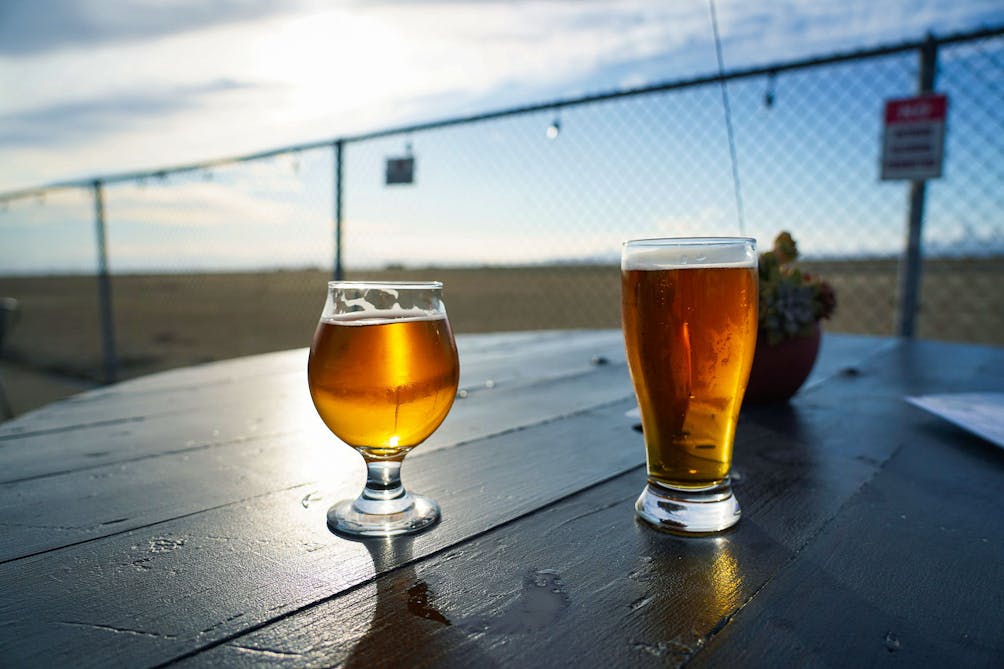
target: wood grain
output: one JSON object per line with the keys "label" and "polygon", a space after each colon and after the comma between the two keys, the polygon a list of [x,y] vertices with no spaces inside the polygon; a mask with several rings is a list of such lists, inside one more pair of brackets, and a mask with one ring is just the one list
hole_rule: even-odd
{"label": "wood grain", "polygon": [[[166,413],[173,414],[203,408],[209,397],[217,407],[243,406],[248,399],[247,387],[257,388],[266,400],[273,391],[269,384],[278,383],[303,395],[306,388],[305,376],[307,348],[247,357],[163,372],[83,393],[0,425],[0,443],[36,432],[46,432],[95,424],[103,425]],[[496,335],[458,336],[457,342],[461,357],[461,384],[478,385],[489,372],[505,378],[538,377],[550,369],[559,374],[571,364],[577,366],[597,356],[623,360],[623,344],[619,331],[539,331]],[[512,356],[520,356],[523,366],[507,364]]]}
{"label": "wood grain", "polygon": [[[140,665],[154,663],[315,602],[372,578],[372,563],[362,546],[331,535],[324,526],[324,511],[336,496],[323,488],[302,486],[177,517],[163,522],[0,565],[0,589],[8,594],[0,608],[0,619],[7,621],[5,655],[27,663],[52,654],[64,657],[83,644],[107,660],[105,653],[121,652]],[[432,452],[405,467],[405,482],[439,500],[445,519],[435,530],[415,538],[415,556],[426,555],[510,521],[621,472],[639,467],[644,459],[639,436],[623,416],[632,403],[625,400],[577,414],[572,421],[555,421]],[[67,625],[66,602],[75,602],[75,625]],[[358,492],[359,483],[338,489],[337,493]],[[589,459],[575,460],[578,449],[589,449]],[[143,633],[115,634],[116,629]]]}
{"label": "wood grain", "polygon": [[[276,384],[243,389],[244,404],[229,398],[230,413],[209,403],[210,391],[203,389],[203,408],[151,416],[135,423],[10,439],[4,448],[10,480],[0,486],[0,562],[160,522],[298,486],[333,486],[342,497],[356,494],[364,477],[363,461],[353,450],[337,441],[319,421],[302,386],[291,388],[276,388]],[[632,396],[625,366],[621,363],[593,364],[591,351],[615,354],[594,344],[584,350],[574,346],[547,352],[549,362],[540,361],[516,374],[507,371],[509,357],[500,349],[495,359],[470,365],[479,378],[499,379],[490,387],[473,387],[431,439],[408,456],[405,472],[430,453],[496,434],[518,430]],[[67,463],[59,457],[60,449],[67,451]],[[164,391],[170,404],[174,389]],[[122,454],[132,444],[131,457]],[[72,437],[72,450],[63,440]]]}
{"label": "wood grain", "polygon": [[[935,442],[892,387],[902,360],[855,368],[828,398],[809,392],[804,401],[811,407],[827,399],[858,417],[850,426],[818,433],[801,430],[795,440],[769,428],[799,423],[798,408],[756,412],[740,432],[736,466],[748,473],[736,488],[748,511],[738,529],[719,540],[665,539],[680,544],[679,562],[708,542],[722,549],[717,555],[705,554],[693,564],[663,564],[657,597],[631,587],[639,567],[624,556],[647,562],[651,551],[640,550],[626,523],[639,481],[611,488],[609,497],[594,492],[464,546],[455,547],[448,566],[433,561],[388,577],[348,604],[334,601],[209,651],[212,663],[241,664],[251,658],[267,665],[269,658],[294,657],[304,664],[338,662],[391,665],[411,658],[412,644],[401,647],[395,629],[407,624],[423,642],[418,649],[439,648],[429,660],[438,666],[467,666],[488,661],[503,666],[536,666],[557,660],[606,666],[663,666],[702,658],[705,645],[723,632],[750,600],[773,584],[775,576],[801,566],[801,552],[845,507],[856,504],[864,484],[886,464],[881,460],[898,448],[892,440],[884,449],[860,437],[884,429],[909,440]],[[518,587],[522,570],[543,564],[566,584],[576,576],[589,585],[573,589],[565,586],[561,616],[541,625],[544,636],[529,634],[537,629],[509,628],[514,609],[529,616]],[[374,611],[370,629],[363,635],[343,634],[321,625],[344,609]],[[460,631],[408,616],[416,587],[437,593],[435,610]],[[937,378],[940,389],[981,381],[979,371],[989,372],[985,358],[976,358]],[[456,573],[486,575],[504,574],[510,582],[456,597]],[[743,664],[772,665],[777,657],[762,642],[761,653],[736,658]],[[649,607],[665,616],[655,625],[626,613]],[[581,536],[556,535],[556,530],[589,518]],[[500,549],[518,544],[524,549],[510,560],[500,559]],[[804,616],[797,593],[786,592],[785,601]],[[595,583],[595,574],[620,576],[619,582]],[[806,656],[795,652],[780,664],[798,664]],[[493,567],[490,574],[479,564],[490,553]],[[644,531],[651,540],[665,540],[659,535]],[[828,664],[840,664],[841,655],[832,656]],[[792,457],[807,450],[816,457]],[[853,537],[844,537],[846,547],[854,546]],[[804,586],[811,587],[811,565]],[[591,640],[585,647],[577,641],[583,637]],[[789,485],[793,473],[799,484]]]}
{"label": "wood grain", "polygon": [[[105,465],[271,438],[338,444],[318,418],[307,392],[304,350],[264,356],[264,372],[256,367],[257,359],[208,365],[198,369],[170,372],[92,392],[0,427],[0,455],[7,466],[0,476],[1,483],[92,469]],[[418,452],[503,429],[511,429],[581,408],[598,397],[601,402],[630,394],[621,340],[615,332],[568,341],[546,332],[502,346],[476,341],[476,345],[463,347],[460,396],[445,423]],[[591,385],[590,397],[562,392],[528,404],[520,411],[507,411],[510,403],[523,401],[541,381],[569,380],[591,372],[618,378]],[[485,404],[501,408],[483,417]],[[511,365],[512,355],[521,354],[522,365]],[[503,425],[490,419],[494,414],[506,417]],[[466,418],[469,412],[480,414],[477,420]]]}
{"label": "wood grain", "polygon": [[[188,662],[218,666],[269,665],[344,666],[663,666],[693,663],[717,666],[828,666],[877,662],[897,644],[923,638],[908,658],[987,662],[1000,652],[1000,620],[994,614],[1000,591],[986,590],[972,599],[956,597],[944,604],[944,558],[959,547],[943,526],[937,553],[922,550],[931,532],[921,514],[931,499],[876,495],[890,476],[929,495],[941,494],[943,478],[970,477],[986,486],[976,500],[986,510],[968,523],[969,539],[981,544],[967,561],[980,568],[954,572],[953,592],[984,582],[1001,582],[1002,524],[990,503],[1001,494],[991,485],[1004,467],[1000,454],[982,447],[968,469],[954,470],[953,449],[979,440],[962,435],[950,440],[899,397],[900,356],[865,364],[829,389],[811,391],[786,413],[773,409],[750,413],[740,432],[736,465],[744,474],[736,490],[746,510],[741,524],[720,537],[686,539],[655,533],[634,520],[632,505],[644,481],[640,471],[633,471],[428,559],[412,562],[409,542],[369,546],[376,572],[387,562],[403,565],[371,583],[188,657]],[[1000,360],[977,354],[937,377],[940,389],[990,382]],[[819,432],[803,429],[799,409],[825,405],[835,420],[850,413],[856,420]],[[889,523],[908,513],[919,515],[910,540],[887,535]],[[861,601],[896,614],[887,633]],[[935,629],[942,615],[953,615],[957,640]],[[923,569],[903,571],[903,551],[912,552]],[[941,520],[954,525],[969,509],[962,504]],[[964,654],[956,650],[968,626],[971,639]],[[932,355],[906,356],[912,364],[929,363]],[[885,433],[897,436],[879,445],[869,438]],[[783,614],[778,631],[770,620],[778,609]],[[926,618],[929,629],[911,623],[918,616]],[[912,463],[909,474],[898,472],[903,462]],[[883,565],[865,576],[876,557]],[[847,640],[865,629],[855,645]]]}
{"label": "wood grain", "polygon": [[[59,406],[23,432],[5,431],[0,460],[17,463],[0,486],[0,550],[0,665],[155,666],[159,664],[345,666],[541,666],[792,665],[871,664],[888,658],[982,665],[1001,655],[999,611],[1004,529],[998,515],[1004,454],[903,402],[906,394],[1004,389],[1004,352],[993,348],[838,337],[807,389],[787,405],[744,408],[736,443],[735,486],[745,516],[735,529],[717,537],[684,539],[654,532],[636,522],[631,506],[644,481],[642,441],[625,412],[634,406],[618,337],[608,332],[474,338],[466,356],[469,392],[455,407],[456,423],[407,458],[405,483],[441,501],[445,520],[433,530],[405,541],[362,543],[335,537],[324,526],[324,511],[334,498],[359,491],[358,458],[348,448],[299,443],[304,428],[232,441],[248,420],[268,415],[267,389],[247,390],[255,401],[229,403],[231,430],[202,447],[180,451],[172,445],[210,428],[220,408],[204,401],[175,414],[163,405],[199,380],[195,370],[139,381],[134,393],[118,390],[92,398],[94,411],[73,413],[77,419],[132,415],[146,403],[153,438],[131,454],[90,466],[84,456],[120,428],[109,424],[69,430]],[[293,352],[208,375],[204,398],[232,387],[238,378],[270,380],[287,374]],[[39,463],[62,451],[79,459],[70,471]],[[24,444],[32,444],[37,460],[25,456]]]}

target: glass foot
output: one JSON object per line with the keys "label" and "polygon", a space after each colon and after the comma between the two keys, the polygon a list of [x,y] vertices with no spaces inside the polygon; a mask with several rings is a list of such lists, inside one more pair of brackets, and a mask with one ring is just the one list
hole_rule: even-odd
{"label": "glass foot", "polygon": [[730,481],[726,480],[720,484],[701,489],[674,489],[649,481],[636,503],[635,507],[638,517],[658,529],[672,533],[687,534],[704,534],[717,532],[735,525],[739,520],[741,513],[738,502],[732,492]]}
{"label": "glass foot", "polygon": [[418,532],[433,526],[441,517],[439,505],[433,499],[417,494],[407,493],[402,497],[392,500],[374,500],[361,496],[354,500],[342,500],[331,507],[327,513],[327,525],[332,531],[353,536],[382,537]]}

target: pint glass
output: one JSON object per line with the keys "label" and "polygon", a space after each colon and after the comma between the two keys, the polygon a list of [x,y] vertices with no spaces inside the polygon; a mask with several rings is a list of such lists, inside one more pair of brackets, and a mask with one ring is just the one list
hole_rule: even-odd
{"label": "pint glass", "polygon": [[647,485],[636,504],[638,516],[659,529],[681,533],[706,533],[726,529],[737,522],[741,513],[729,479],[736,425],[756,345],[758,306],[757,258],[754,240],[745,238],[636,239],[625,243],[622,250],[622,321],[628,364],[641,415],[647,459]]}

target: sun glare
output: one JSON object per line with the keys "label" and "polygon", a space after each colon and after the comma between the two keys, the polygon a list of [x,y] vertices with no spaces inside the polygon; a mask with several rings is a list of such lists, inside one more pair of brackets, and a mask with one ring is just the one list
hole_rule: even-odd
{"label": "sun glare", "polygon": [[362,99],[378,99],[392,94],[391,88],[398,85],[408,67],[407,50],[407,37],[390,24],[371,16],[365,16],[341,10],[330,11],[292,18],[282,22],[274,33],[264,36],[256,49],[256,76],[281,85],[291,103],[308,107],[307,115],[353,107]]}

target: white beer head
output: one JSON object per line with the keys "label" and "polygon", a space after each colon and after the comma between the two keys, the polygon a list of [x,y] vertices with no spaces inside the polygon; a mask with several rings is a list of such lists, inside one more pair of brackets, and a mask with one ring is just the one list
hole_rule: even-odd
{"label": "white beer head", "polygon": [[446,311],[441,298],[442,284],[438,282],[389,282],[333,281],[328,283],[327,299],[321,315],[321,321],[357,325],[404,320],[430,320],[446,318]]}
{"label": "white beer head", "polygon": [[621,266],[622,270],[659,270],[705,268],[757,267],[756,241],[750,238],[710,237],[708,238],[661,238],[630,240],[623,244]]}

